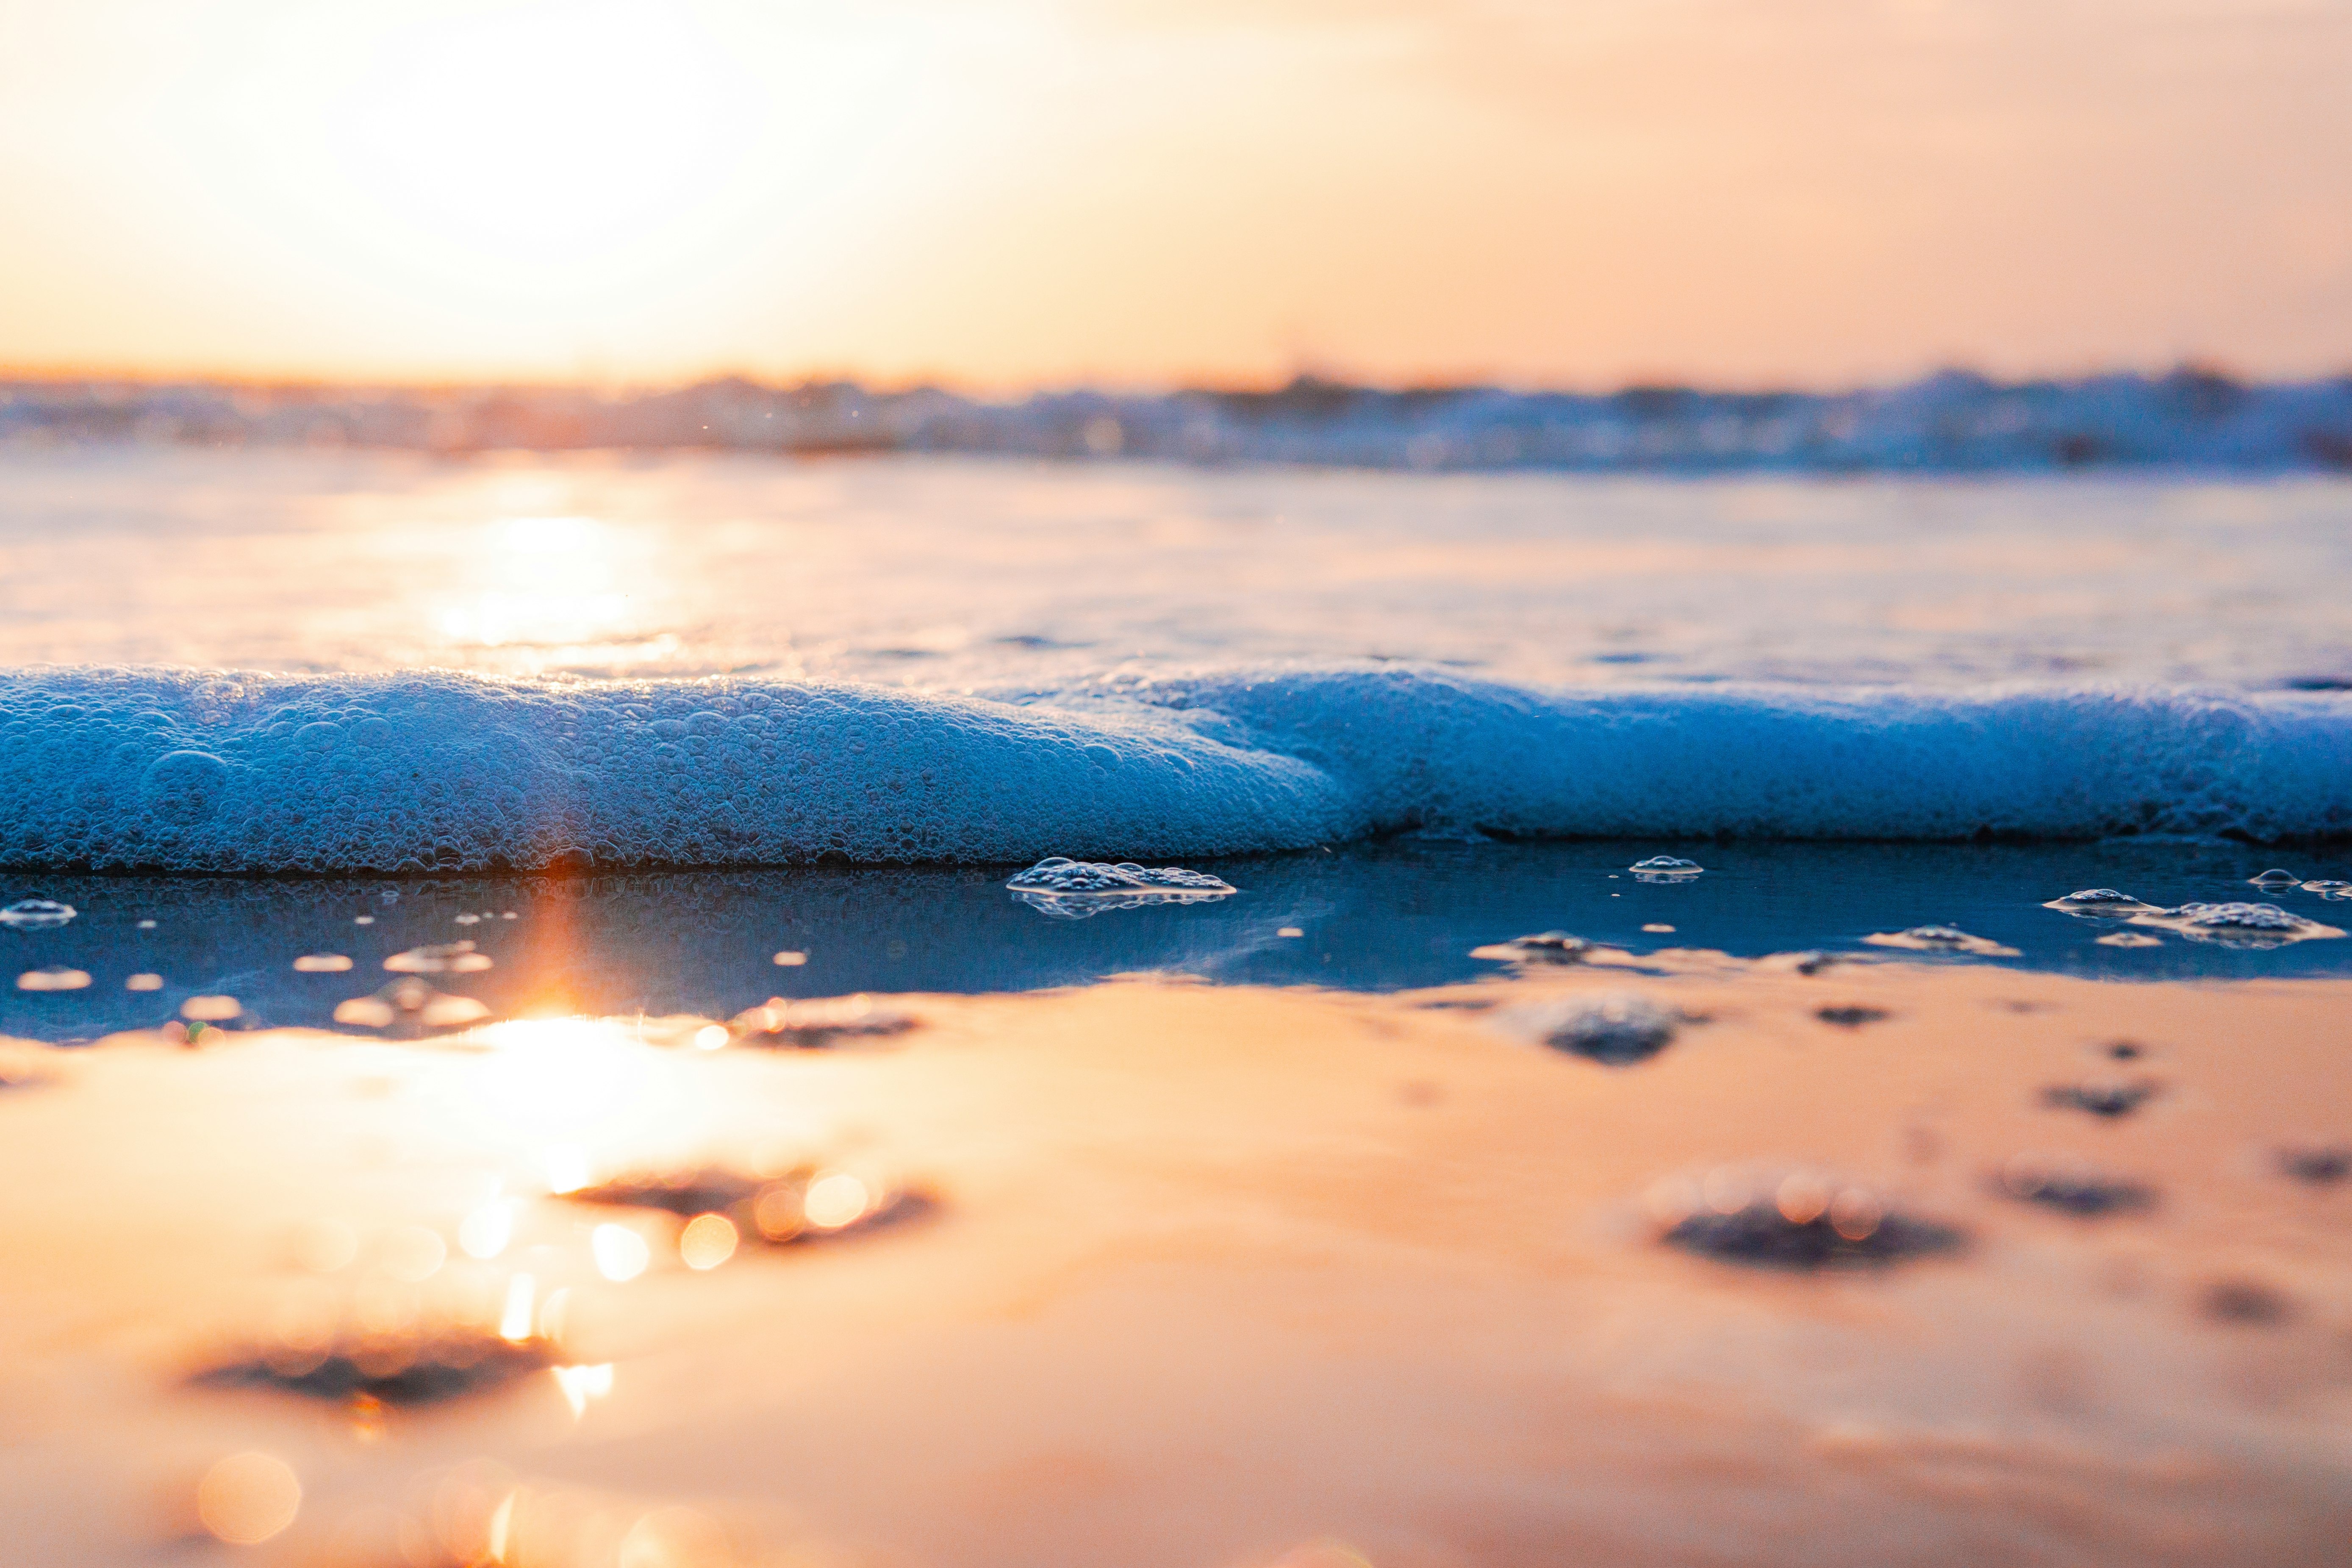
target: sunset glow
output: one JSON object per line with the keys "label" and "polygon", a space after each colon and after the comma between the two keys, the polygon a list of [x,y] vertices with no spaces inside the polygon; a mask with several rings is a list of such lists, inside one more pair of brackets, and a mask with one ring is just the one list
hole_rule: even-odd
{"label": "sunset glow", "polygon": [[2352,350],[2352,161],[2309,154],[2352,141],[2352,12],[2332,0],[1885,0],[1573,4],[914,0],[857,7],[725,0],[426,0],[396,7],[106,0],[67,9],[0,0],[0,187],[13,231],[0,270],[0,366],[349,377],[670,378],[732,368],[775,375],[824,370],[999,386],[1062,380],[1265,379],[1306,365],[1392,380],[1477,375],[1575,384],[1654,374],[1738,380],[1898,374],[1955,359],[2016,372],[2210,357],[2261,374],[2332,371]]}

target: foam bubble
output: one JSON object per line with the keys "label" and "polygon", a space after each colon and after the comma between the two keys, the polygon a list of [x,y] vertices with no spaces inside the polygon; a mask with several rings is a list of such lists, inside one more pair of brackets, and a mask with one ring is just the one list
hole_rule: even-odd
{"label": "foam bubble", "polygon": [[486,971],[494,966],[489,955],[478,952],[473,941],[461,941],[455,943],[426,945],[404,951],[383,961],[383,968],[391,972],[412,974],[465,973]]}
{"label": "foam bubble", "polygon": [[1061,857],[1048,857],[1009,879],[1006,885],[1017,900],[1055,919],[1082,920],[1116,910],[1209,901],[1230,895],[1238,889],[1214,876],[1175,867],[1151,868],[1131,862],[1106,863],[1082,862]]}
{"label": "foam bubble", "polygon": [[[411,873],[584,866],[1025,861],[1052,851],[1118,868],[1117,856],[1202,856],[1298,847],[1437,826],[1509,836],[1930,839],[2224,833],[2257,841],[2352,832],[2352,700],[2340,693],[2112,689],[1531,689],[1404,668],[1253,671],[1171,679],[1112,679],[1056,693],[988,698],[775,679],[585,682],[501,680],[445,671],[315,677],[45,666],[0,674],[0,727],[32,740],[0,748],[0,865],[105,870]],[[318,747],[319,724],[340,727],[337,744]]]}
{"label": "foam bubble", "polygon": [[1988,957],[2018,957],[2020,951],[1948,925],[1922,925],[1898,932],[1872,934],[1864,939],[1868,944],[1911,951]]}
{"label": "foam bubble", "polygon": [[1495,1019],[1498,1027],[1557,1049],[1615,1067],[1649,1059],[1671,1043],[1677,1027],[1677,1016],[1637,993],[1621,993],[1530,1003],[1501,1011]]}
{"label": "foam bubble", "polygon": [[1503,962],[1551,964],[1570,964],[1582,962],[1594,949],[1594,943],[1559,929],[1515,938],[1504,942],[1473,948],[1472,957]]}
{"label": "foam bubble", "polygon": [[2343,937],[2345,932],[2266,902],[2189,902],[2174,909],[2133,916],[2132,924],[2164,928],[2190,940],[2252,948],[2275,947],[2301,941]]}
{"label": "foam bubble", "polygon": [[2122,919],[2135,913],[2153,911],[2160,908],[2114,889],[2095,888],[2080,890],[2045,902],[2042,907],[2065,912],[2095,918]]}
{"label": "foam bubble", "polygon": [[1699,1173],[1671,1178],[1653,1187],[1644,1204],[1661,1242],[1725,1262],[1801,1270],[1854,1265],[1885,1265],[1910,1258],[1958,1250],[1967,1239],[1958,1228],[1908,1213],[1890,1196],[1868,1184],[1810,1168],[1782,1169],[1762,1166],[1722,1166]]}

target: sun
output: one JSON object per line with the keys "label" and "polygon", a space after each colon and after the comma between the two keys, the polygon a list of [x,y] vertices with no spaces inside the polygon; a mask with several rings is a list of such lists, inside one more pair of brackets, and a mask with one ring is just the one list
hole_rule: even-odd
{"label": "sun", "polygon": [[334,115],[337,147],[352,185],[423,241],[439,243],[470,262],[539,267],[573,263],[632,247],[721,188],[758,130],[759,99],[745,73],[683,5],[652,0],[571,0],[564,4],[507,5],[423,16],[381,37]]}

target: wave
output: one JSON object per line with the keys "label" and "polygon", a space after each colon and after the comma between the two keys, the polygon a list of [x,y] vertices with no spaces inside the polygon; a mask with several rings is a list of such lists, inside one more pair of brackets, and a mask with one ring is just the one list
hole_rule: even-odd
{"label": "wave", "polygon": [[1422,827],[1516,836],[1947,840],[1984,835],[2054,839],[2169,833],[2271,841],[2352,834],[2352,696],[2162,689],[1948,690],[1758,688],[1540,690],[1415,669],[1293,669],[1095,684],[1071,690],[971,696],[752,679],[593,683],[511,681],[444,671],[318,677],[48,666],[0,674],[0,865],[23,868],[270,873],[531,868],[572,866],[1015,863],[1054,854],[1112,860],[1288,849]]}

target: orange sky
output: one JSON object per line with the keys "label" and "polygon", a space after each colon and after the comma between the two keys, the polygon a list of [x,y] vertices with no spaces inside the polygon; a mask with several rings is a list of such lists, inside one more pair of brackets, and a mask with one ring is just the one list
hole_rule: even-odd
{"label": "orange sky", "polygon": [[1384,381],[1465,376],[1584,385],[1639,375],[1830,384],[1965,361],[2000,372],[2069,371],[2206,357],[2264,375],[2352,369],[2352,0],[0,0],[0,365],[267,376],[669,379],[724,369],[782,376],[822,369],[982,385],[1266,378],[1304,364]]}

